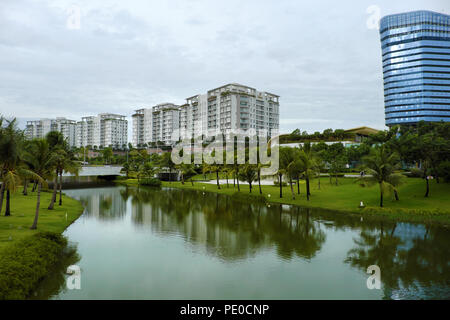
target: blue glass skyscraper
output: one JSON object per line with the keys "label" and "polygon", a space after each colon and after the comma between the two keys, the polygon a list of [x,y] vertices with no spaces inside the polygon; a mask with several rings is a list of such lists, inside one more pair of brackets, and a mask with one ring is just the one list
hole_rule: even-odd
{"label": "blue glass skyscraper", "polygon": [[398,124],[412,124],[422,121],[450,121],[450,16],[429,11],[416,11],[383,17],[380,22],[380,34],[382,50],[384,85],[385,113],[386,125],[390,126]]}

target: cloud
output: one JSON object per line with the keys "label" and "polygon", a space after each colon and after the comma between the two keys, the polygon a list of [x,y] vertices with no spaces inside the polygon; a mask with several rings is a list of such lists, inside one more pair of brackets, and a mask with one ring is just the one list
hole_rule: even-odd
{"label": "cloud", "polygon": [[[63,116],[74,119],[102,112],[115,112],[129,116],[137,108],[154,105],[163,101],[181,103],[187,97],[230,82],[237,82],[280,95],[282,125],[289,131],[301,125],[303,130],[313,131],[331,127],[347,128],[362,125],[384,128],[383,96],[379,34],[366,28],[367,8],[372,1],[348,2],[321,1],[313,4],[296,1],[244,1],[231,0],[226,2],[206,1],[109,1],[106,6],[103,1],[77,0],[80,11],[80,29],[67,29],[68,9],[75,4],[71,1],[1,0],[0,8],[0,114],[22,118]],[[417,0],[391,2],[382,0],[378,2],[383,14],[423,8],[423,3]],[[442,10],[443,1],[427,1],[427,9]]]}

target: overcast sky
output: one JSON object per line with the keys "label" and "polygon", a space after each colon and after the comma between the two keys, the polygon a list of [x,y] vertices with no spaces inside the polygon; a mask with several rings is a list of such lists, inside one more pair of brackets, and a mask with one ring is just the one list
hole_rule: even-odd
{"label": "overcast sky", "polygon": [[[185,98],[231,82],[235,82],[280,95],[280,128],[284,133],[297,128],[311,132],[328,128],[349,128],[363,125],[383,129],[384,123],[381,53],[378,30],[369,27],[378,7],[382,15],[424,9],[450,14],[450,0],[368,1],[295,1],[229,0],[105,1],[62,1],[0,0],[0,113],[8,117],[18,117],[23,128],[26,120],[60,116],[78,120],[83,116],[92,115],[102,112],[113,112],[130,116],[135,109],[154,105],[163,102],[183,103]],[[77,9],[81,13],[78,25]]]}

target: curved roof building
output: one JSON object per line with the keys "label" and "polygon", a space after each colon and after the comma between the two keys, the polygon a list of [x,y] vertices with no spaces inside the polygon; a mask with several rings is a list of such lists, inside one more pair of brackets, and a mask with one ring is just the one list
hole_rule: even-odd
{"label": "curved roof building", "polygon": [[450,121],[450,16],[429,11],[416,11],[383,17],[380,22],[380,33],[382,53],[384,84],[385,112],[386,125],[390,126],[398,124],[412,124],[422,121]]}

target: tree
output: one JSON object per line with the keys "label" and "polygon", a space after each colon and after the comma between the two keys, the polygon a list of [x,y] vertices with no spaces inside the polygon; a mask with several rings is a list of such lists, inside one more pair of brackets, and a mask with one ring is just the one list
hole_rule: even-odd
{"label": "tree", "polygon": [[311,194],[310,191],[310,179],[314,176],[315,172],[316,164],[316,158],[311,149],[311,147],[309,143],[305,143],[305,144],[300,152],[299,156],[301,165],[301,169],[306,181],[306,192],[308,202]]}
{"label": "tree", "polygon": [[187,179],[191,178],[191,184],[194,185],[193,182],[192,177],[196,174],[196,173],[192,164],[185,164],[183,163],[176,166],[179,171],[180,169],[181,176],[181,180],[182,184],[184,184],[186,179]]}
{"label": "tree", "polygon": [[119,172],[123,173],[123,171],[126,175],[127,180],[129,178],[130,166],[129,162],[127,162],[123,164],[122,167],[121,171]]}
{"label": "tree", "polygon": [[175,167],[175,163],[172,161],[170,152],[164,152],[161,157],[160,161],[160,165],[161,167],[165,167],[169,169],[169,180],[171,183],[172,179],[172,172]]}
{"label": "tree", "polygon": [[359,178],[358,181],[362,182],[365,185],[369,185],[378,184],[380,192],[380,207],[383,207],[383,199],[385,192],[392,191],[397,194],[396,198],[398,199],[397,187],[401,182],[404,177],[401,173],[395,173],[395,171],[399,166],[399,155],[395,152],[390,151],[386,146],[382,145],[381,146],[377,146],[372,149],[369,155],[363,158],[364,169],[367,175]]}
{"label": "tree", "polygon": [[58,186],[59,190],[59,206],[63,205],[62,204],[62,176],[63,172],[67,172],[76,176],[78,176],[81,166],[79,162],[74,160],[74,155],[72,151],[70,150],[66,150],[64,154],[64,158],[62,159],[62,163],[57,163],[58,168],[59,180]]}
{"label": "tree", "polygon": [[249,183],[249,188],[250,194],[252,191],[252,182],[256,180],[257,178],[257,169],[256,165],[250,164],[245,164],[242,168],[239,173],[239,178],[243,181],[245,181]]}
{"label": "tree", "polygon": [[158,171],[155,167],[153,163],[149,161],[148,161],[143,164],[141,164],[137,173],[138,181],[138,183],[141,177],[148,178],[153,178],[154,176]]}
{"label": "tree", "polygon": [[111,158],[113,155],[113,151],[111,147],[107,147],[102,150],[102,155],[104,160],[104,164],[108,164],[109,161],[110,163]]}
{"label": "tree", "polygon": [[65,149],[67,148],[67,144],[61,132],[55,131],[51,131],[46,135],[46,139],[48,143],[50,149],[53,154],[54,152],[55,164],[55,172],[53,184],[53,190],[51,200],[47,210],[53,210],[56,199],[58,183],[59,170],[63,170],[62,166],[63,166],[65,156],[66,158],[66,153]]}
{"label": "tree", "polygon": [[20,177],[24,170],[21,163],[21,149],[23,138],[23,136],[17,128],[16,119],[10,120],[12,121],[5,120],[7,126],[3,126],[3,118],[0,119],[0,176],[2,180],[2,183],[0,191],[0,213],[2,209],[4,195],[6,190],[6,199],[5,216],[9,216],[11,207],[10,203],[11,201],[11,193],[15,192],[17,187],[21,180]]}
{"label": "tree", "polygon": [[282,186],[283,180],[282,182],[283,175],[287,174],[287,168],[290,162],[291,162],[291,158],[290,153],[292,152],[288,150],[292,149],[288,147],[280,147],[279,150],[279,165],[276,174],[278,178],[279,185],[280,197],[281,198],[283,197]]}
{"label": "tree", "polygon": [[321,181],[320,179],[321,173],[325,168],[325,164],[321,157],[317,156],[316,159],[314,166],[314,171],[316,172],[318,183],[318,190],[320,190],[321,186]]}
{"label": "tree", "polygon": [[33,174],[33,178],[38,181],[37,192],[37,200],[36,204],[35,217],[32,225],[30,229],[36,229],[38,221],[39,216],[40,196],[42,186],[47,184],[46,179],[51,178],[54,173],[55,163],[54,154],[51,150],[48,142],[44,139],[34,139],[29,152],[25,153],[24,157],[24,161],[28,164],[31,169]]}

